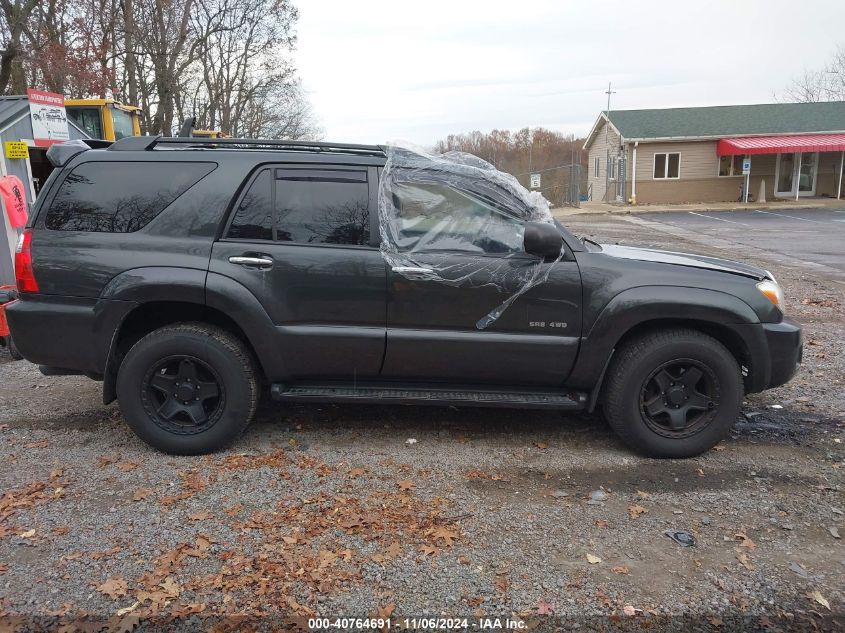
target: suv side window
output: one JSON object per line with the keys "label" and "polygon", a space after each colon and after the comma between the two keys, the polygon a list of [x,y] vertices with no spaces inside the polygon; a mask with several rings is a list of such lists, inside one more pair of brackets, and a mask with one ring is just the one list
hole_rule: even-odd
{"label": "suv side window", "polygon": [[366,168],[322,167],[318,169],[266,168],[258,172],[239,204],[227,234],[227,238],[277,241],[312,244],[368,245],[370,235],[369,187]]}
{"label": "suv side window", "polygon": [[505,255],[522,252],[524,225],[519,219],[512,217],[477,198],[464,192],[443,184],[411,182],[396,183],[393,200],[396,211],[393,220],[395,224],[394,230],[400,250],[420,252],[429,251],[459,251],[480,254]]}
{"label": "suv side window", "polygon": [[228,237],[236,239],[263,240],[273,240],[273,184],[271,169],[262,169],[254,179],[248,190],[241,199],[228,232]]}
{"label": "suv side window", "polygon": [[368,245],[370,234],[369,191],[366,169],[322,169],[276,169],[276,240],[300,243],[314,243],[360,245]]}
{"label": "suv side window", "polygon": [[72,170],[60,185],[46,216],[45,225],[50,230],[128,233],[142,229],[187,190],[216,168],[216,163],[158,162],[99,162],[93,161],[81,164]]}

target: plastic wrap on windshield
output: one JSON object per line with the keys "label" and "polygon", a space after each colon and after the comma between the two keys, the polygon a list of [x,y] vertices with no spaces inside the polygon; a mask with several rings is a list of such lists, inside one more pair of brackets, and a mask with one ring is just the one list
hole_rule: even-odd
{"label": "plastic wrap on windshield", "polygon": [[382,256],[395,272],[406,278],[463,287],[491,286],[504,296],[496,305],[478,307],[485,312],[475,324],[478,329],[488,328],[521,295],[547,279],[552,267],[538,258],[526,257],[523,248],[524,222],[553,222],[548,203],[540,193],[526,190],[514,176],[498,171],[489,163],[471,154],[456,152],[435,155],[398,146],[386,147],[387,160],[380,182],[378,201]]}

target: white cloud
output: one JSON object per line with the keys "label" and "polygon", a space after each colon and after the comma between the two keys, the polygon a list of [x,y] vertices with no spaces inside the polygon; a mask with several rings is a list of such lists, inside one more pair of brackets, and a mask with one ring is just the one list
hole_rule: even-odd
{"label": "white cloud", "polygon": [[845,3],[836,0],[799,4],[788,0],[559,2],[539,0],[524,3],[470,0],[387,1],[299,0],[298,50],[295,57],[305,86],[329,140],[379,143],[396,137],[428,145],[449,133],[540,125],[584,135],[605,103],[607,81],[614,82],[613,108],[621,109],[767,102],[799,72],[822,65],[841,41],[841,27],[845,22]]}

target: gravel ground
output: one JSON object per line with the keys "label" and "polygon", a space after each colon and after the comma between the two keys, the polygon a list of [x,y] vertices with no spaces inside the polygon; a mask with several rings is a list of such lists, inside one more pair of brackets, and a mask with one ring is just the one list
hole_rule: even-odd
{"label": "gravel ground", "polygon": [[[616,440],[599,416],[467,409],[340,406],[265,407],[241,441],[227,452],[201,458],[176,458],[153,452],[131,434],[115,405],[101,406],[100,384],[79,377],[46,378],[27,362],[0,361],[0,631],[42,628],[69,630],[267,630],[307,621],[309,617],[388,617],[404,628],[406,618],[444,616],[468,618],[468,627],[479,629],[479,618],[506,618],[530,629],[591,629],[842,630],[845,610],[845,497],[845,408],[843,338],[845,285],[759,260],[774,272],[785,287],[790,313],[806,325],[805,367],[790,385],[748,397],[732,437],[702,457],[677,462],[637,458]],[[573,230],[614,241],[743,258],[741,250],[715,249],[649,232],[605,216],[580,216],[566,220]],[[692,533],[697,544],[684,548],[663,534],[672,528]]]}

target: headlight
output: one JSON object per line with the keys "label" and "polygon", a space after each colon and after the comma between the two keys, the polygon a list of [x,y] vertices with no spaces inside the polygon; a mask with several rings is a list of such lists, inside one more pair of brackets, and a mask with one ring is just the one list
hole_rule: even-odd
{"label": "headlight", "polygon": [[784,306],[784,297],[782,289],[778,283],[772,280],[767,279],[757,284],[757,287],[763,295],[767,298],[777,307],[783,311]]}

